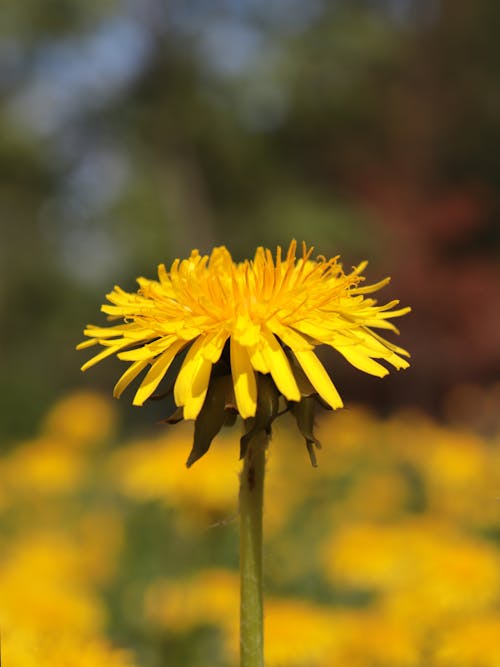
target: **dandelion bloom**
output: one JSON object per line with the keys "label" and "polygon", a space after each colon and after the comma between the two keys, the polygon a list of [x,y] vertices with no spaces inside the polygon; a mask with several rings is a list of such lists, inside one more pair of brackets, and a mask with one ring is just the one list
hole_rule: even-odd
{"label": "dandelion bloom", "polygon": [[[134,396],[133,405],[142,405],[155,391],[176,357],[188,349],[173,385],[174,400],[179,409],[176,420],[189,419],[208,421],[216,414],[238,413],[245,419],[254,418],[258,427],[268,429],[269,423],[277,414],[279,396],[284,397],[309,445],[316,442],[307,425],[309,421],[307,399],[316,396],[332,409],[343,407],[340,395],[315,352],[315,346],[327,345],[338,351],[354,366],[368,373],[381,377],[389,373],[379,359],[399,369],[408,367],[407,352],[379,336],[373,329],[398,330],[389,320],[407,313],[409,308],[396,308],[398,300],[382,305],[365,296],[386,285],[389,278],[369,286],[361,286],[365,261],[346,274],[337,258],[311,258],[312,250],[303,245],[302,253],[297,257],[297,244],[293,240],[285,257],[278,246],[275,259],[270,250],[258,248],[253,260],[235,263],[225,246],[215,248],[209,256],[193,251],[188,259],[174,261],[169,272],[162,263],[158,269],[158,281],[140,277],[138,293],[129,293],[116,286],[107,297],[110,303],[102,306],[102,311],[120,323],[106,328],[89,325],[83,333],[90,338],[79,345],[79,349],[100,344],[104,349],[82,366],[82,371],[113,354],[130,364],[113,389],[116,398],[143,370],[148,369]],[[222,417],[200,430],[219,432]]]}

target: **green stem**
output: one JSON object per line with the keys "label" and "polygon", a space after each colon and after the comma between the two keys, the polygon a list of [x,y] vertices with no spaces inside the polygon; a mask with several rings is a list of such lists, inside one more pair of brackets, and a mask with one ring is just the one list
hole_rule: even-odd
{"label": "green stem", "polygon": [[249,442],[244,461],[243,469],[240,480],[240,578],[241,591],[240,606],[240,667],[263,667],[263,600],[262,577],[262,527],[263,505],[263,487],[265,467],[265,451],[268,438],[261,432]]}

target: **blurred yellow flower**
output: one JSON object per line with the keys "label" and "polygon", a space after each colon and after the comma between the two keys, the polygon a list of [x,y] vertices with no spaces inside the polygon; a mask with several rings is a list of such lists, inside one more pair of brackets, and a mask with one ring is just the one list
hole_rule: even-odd
{"label": "blurred yellow flower", "polygon": [[45,532],[40,534],[26,535],[3,550],[0,566],[0,617],[6,626],[17,626],[56,632],[69,627],[74,634],[93,634],[102,628],[104,621],[104,614],[101,600],[88,586],[84,559],[79,545],[64,535]]}
{"label": "blurred yellow flower", "polygon": [[8,493],[10,501],[19,500],[24,496],[30,498],[34,494],[62,494],[69,493],[79,486],[87,473],[87,465],[83,458],[59,441],[52,438],[42,436],[26,442],[19,443],[15,449],[1,461],[2,476],[5,489]]}
{"label": "blurred yellow flower", "polygon": [[388,459],[395,460],[401,463],[410,465],[418,471],[424,462],[432,448],[437,435],[441,430],[427,414],[415,408],[407,408],[392,415],[386,420],[380,422],[377,434],[381,446],[379,452],[383,451]]}
{"label": "blurred yellow flower", "polygon": [[352,406],[334,415],[330,413],[321,413],[318,418],[316,431],[319,439],[322,443],[329,444],[335,448],[336,456],[332,457],[321,466],[322,470],[327,466],[329,472],[338,469],[339,457],[342,466],[346,458],[350,463],[358,453],[364,456],[375,448],[380,451],[378,447],[380,439],[380,423],[373,413],[363,406]]}
{"label": "blurred yellow flower", "polygon": [[377,666],[392,667],[417,667],[421,665],[422,648],[418,631],[411,624],[396,618],[392,618],[384,614],[383,610],[376,608],[368,610],[361,609],[347,613],[334,621],[336,625],[340,619],[342,640],[335,656],[328,655],[328,659],[321,663],[321,667],[373,667]]}
{"label": "blurred yellow flower", "polygon": [[403,475],[397,470],[377,469],[373,466],[364,473],[360,472],[353,480],[349,491],[344,502],[339,504],[339,508],[332,508],[332,514],[339,518],[341,513],[350,520],[386,520],[400,516],[404,513],[405,504],[409,496],[408,484]]}
{"label": "blurred yellow flower", "polygon": [[[338,646],[342,641],[344,626],[340,618],[336,618],[328,609],[303,600],[269,598],[266,602],[266,610],[264,619],[265,633],[265,664],[269,667],[301,667],[305,666],[314,667],[321,665],[327,656],[333,658],[338,655]],[[238,653],[238,636],[236,632],[228,633],[225,638],[226,651],[232,663],[236,664]]]}
{"label": "blurred yellow flower", "polygon": [[[326,657],[332,660],[340,655],[345,639],[346,624],[341,614],[332,613],[329,609],[304,600],[286,599],[271,599],[266,603],[265,620],[265,662],[270,667],[297,667],[322,665]],[[232,636],[231,647],[234,660],[237,655],[236,636]]]}
{"label": "blurred yellow flower", "polygon": [[[232,662],[237,660],[239,641],[238,631],[239,581],[238,573],[225,570],[208,570],[184,580],[154,582],[146,594],[145,602],[147,617],[152,621],[175,632],[184,632],[200,625],[212,624],[222,629],[226,653]],[[345,625],[342,615],[338,617],[327,609],[302,600],[282,600],[271,598],[266,602],[265,625],[266,642],[265,649],[266,664],[270,667],[296,667],[318,665],[342,645]]]}
{"label": "blurred yellow flower", "polygon": [[14,625],[2,627],[2,653],[5,664],[11,667],[134,667],[136,663],[129,652],[114,647],[107,641],[97,636],[82,636],[67,630],[63,627],[48,633]]}
{"label": "blurred yellow flower", "polygon": [[201,571],[184,580],[159,580],[153,583],[147,591],[145,597],[145,609],[148,620],[168,628],[172,631],[185,631],[198,625],[213,624],[237,630],[239,603],[239,574],[228,570],[218,569]]}
{"label": "blurred yellow flower", "polygon": [[413,528],[404,525],[396,524],[396,526],[371,523],[348,523],[338,529],[325,545],[324,558],[325,573],[333,580],[355,587],[373,589],[384,589],[404,584],[410,576],[414,576],[413,565],[413,554],[407,546],[407,539],[413,535]]}
{"label": "blurred yellow flower", "polygon": [[139,500],[161,499],[168,504],[188,510],[196,510],[195,514],[206,517],[212,513],[237,512],[238,477],[240,465],[234,456],[234,442],[230,439],[221,438],[215,447],[210,450],[206,464],[201,460],[198,467],[188,471],[184,466],[186,446],[189,446],[192,436],[187,428],[181,428],[175,431],[175,437],[170,433],[157,438],[141,441],[119,449],[110,459],[110,473],[113,485],[130,497]]}
{"label": "blurred yellow flower", "polygon": [[[266,568],[273,586],[291,586],[323,565],[335,606],[324,605],[327,587],[322,594],[323,605],[306,599],[269,597],[266,604],[266,664],[270,667],[418,667],[500,667],[498,651],[500,588],[499,547],[494,540],[481,537],[483,528],[500,526],[500,455],[491,440],[467,430],[446,427],[413,410],[382,420],[360,407],[321,417],[318,431],[334,452],[313,476],[300,464],[302,456],[290,416],[282,419],[274,432],[273,448],[269,452],[265,520],[273,552]],[[105,638],[106,602],[98,588],[114,574],[125,533],[126,509],[116,489],[133,501],[157,499],[182,510],[172,531],[189,531],[192,525],[186,518],[207,524],[236,514],[239,464],[235,459],[231,438],[221,437],[198,467],[188,472],[182,465],[192,432],[186,423],[174,431],[128,444],[106,453],[66,445],[72,438],[48,419],[42,435],[20,443],[0,459],[0,484],[8,530],[0,542],[0,605],[4,662],[15,667],[82,667],[88,664],[133,667],[131,655],[110,645]],[[183,634],[179,641],[190,641],[189,630],[211,623],[220,631],[220,652],[229,664],[238,660],[238,572],[214,569],[174,580],[155,580],[144,595],[148,627]],[[344,593],[371,592],[364,607],[353,607],[334,596],[340,590]],[[99,493],[105,488],[104,503],[81,506],[80,493],[90,491],[89,479]],[[421,496],[420,514],[407,514],[413,483]],[[327,525],[331,531],[321,555],[315,551]],[[142,584],[131,574],[130,590],[142,595]],[[91,439],[76,437],[70,442],[91,444]],[[303,535],[304,546],[297,549],[297,533]],[[321,515],[321,527],[311,518]]]}
{"label": "blurred yellow flower", "polygon": [[325,572],[335,581],[359,588],[367,588],[384,594],[384,605],[396,617],[418,619],[423,624],[461,614],[475,613],[489,608],[500,600],[500,571],[498,567],[498,550],[485,541],[464,536],[447,523],[424,519],[391,525],[345,525],[328,543],[325,550]]}
{"label": "blurred yellow flower", "polygon": [[88,447],[102,442],[111,436],[114,431],[116,418],[115,410],[108,400],[96,394],[88,392],[78,392],[60,400],[51,408],[42,424],[42,434],[30,440],[17,443],[10,453],[0,459],[1,478],[0,505],[30,499],[33,494],[63,495],[72,493],[80,489],[88,474],[91,463],[88,453]]}
{"label": "blurred yellow flower", "polygon": [[[271,536],[284,525],[286,521],[292,517],[294,511],[308,496],[312,487],[317,480],[311,478],[310,470],[303,467],[303,455],[302,444],[296,429],[292,427],[291,419],[284,417],[273,431],[273,446],[269,449],[266,459],[266,489],[264,513],[264,531],[266,535]],[[267,568],[271,571],[274,567],[275,563],[269,563]],[[286,549],[285,542],[281,539],[281,546]]]}
{"label": "blurred yellow flower", "polygon": [[[377,610],[367,612],[363,610],[355,611],[333,610],[309,601],[291,598],[285,599],[269,597],[266,603],[265,620],[265,663],[271,667],[327,667],[340,664],[355,667],[370,667],[381,664],[391,667],[412,667],[418,664],[418,638],[409,625],[387,617]],[[197,626],[212,624],[222,629],[226,653],[231,662],[237,661],[238,651],[238,589],[239,581],[237,573],[224,570],[208,570],[183,580],[158,580],[151,585],[145,597],[146,614],[150,622],[167,628],[172,632],[184,633]]]}
{"label": "blurred yellow flower", "polygon": [[95,445],[110,439],[114,435],[116,424],[116,413],[109,400],[98,394],[86,391],[79,391],[63,398],[54,405],[46,416],[42,425],[42,430],[47,436],[63,442],[67,445]]}
{"label": "blurred yellow flower", "polygon": [[471,618],[452,626],[438,637],[436,650],[431,663],[437,667],[498,667],[500,663],[500,615],[496,614]]}
{"label": "blurred yellow flower", "polygon": [[436,434],[427,453],[420,466],[426,485],[426,494],[430,512],[453,519],[453,517],[473,525],[482,525],[500,519],[500,508],[497,500],[500,480],[495,470],[494,451],[477,435],[463,431],[447,429],[436,430]]}
{"label": "blurred yellow flower", "polygon": [[107,509],[102,506],[94,510],[86,512],[74,525],[74,534],[79,546],[80,564],[81,571],[88,582],[99,582],[106,581],[114,572],[118,564],[118,557],[124,538],[123,515],[116,510]]}

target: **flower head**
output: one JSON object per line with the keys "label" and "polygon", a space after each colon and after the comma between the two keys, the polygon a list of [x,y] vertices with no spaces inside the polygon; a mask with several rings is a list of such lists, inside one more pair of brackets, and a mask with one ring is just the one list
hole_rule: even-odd
{"label": "flower head", "polygon": [[143,371],[147,371],[134,396],[133,405],[142,405],[156,390],[177,356],[187,351],[172,388],[178,411],[173,420],[196,419],[194,460],[202,455],[225,421],[239,413],[244,419],[251,419],[248,437],[257,429],[268,428],[278,412],[278,399],[282,395],[293,413],[310,449],[315,444],[308,400],[315,396],[334,410],[343,406],[340,395],[314,351],[316,346],[327,345],[338,351],[354,366],[368,373],[381,377],[389,373],[379,359],[397,368],[406,368],[408,353],[374,333],[375,328],[397,331],[389,319],[405,314],[410,308],[393,309],[399,302],[393,301],[381,306],[373,299],[365,296],[384,286],[389,279],[367,286],[360,286],[366,261],[345,274],[338,259],[312,258],[312,250],[303,245],[302,253],[297,257],[297,243],[293,241],[284,257],[279,246],[275,258],[268,249],[258,248],[253,260],[235,263],[225,246],[215,248],[209,256],[193,251],[188,259],[174,261],[169,272],[162,263],[158,269],[158,280],[138,278],[138,293],[129,293],[116,286],[107,298],[110,303],[102,306],[102,311],[121,322],[106,328],[89,325],[83,333],[90,338],[79,345],[79,349],[98,344],[105,348],[82,366],[82,371],[113,354],[130,364],[113,389],[116,397]]}

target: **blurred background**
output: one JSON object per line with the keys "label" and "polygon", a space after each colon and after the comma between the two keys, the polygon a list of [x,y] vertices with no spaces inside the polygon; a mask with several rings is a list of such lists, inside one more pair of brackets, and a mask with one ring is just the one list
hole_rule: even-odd
{"label": "blurred background", "polygon": [[[0,576],[18,583],[4,613],[17,619],[14,601],[32,574],[52,582],[45,568],[56,552],[66,559],[68,577],[39,596],[61,601],[59,612],[34,612],[18,645],[40,647],[37,618],[65,619],[69,602],[95,642],[74,651],[84,663],[159,665],[175,646],[176,664],[208,665],[201,647],[213,647],[212,665],[235,659],[196,619],[177,629],[161,599],[187,595],[165,588],[145,593],[154,578],[199,570],[204,558],[205,566],[233,568],[237,565],[236,527],[215,483],[205,502],[218,511],[191,524],[194,500],[146,464],[157,438],[176,438],[153,424],[166,415],[161,403],[134,410],[125,399],[113,407],[108,396],[123,364],[110,359],[83,376],[78,369],[88,355],[73,351],[85,324],[105,322],[98,309],[115,283],[133,291],[138,274],[153,278],[158,264],[224,243],[238,260],[253,255],[256,245],[287,245],[292,237],[314,245],[318,254],[342,256],[346,269],[368,258],[367,281],[393,276],[379,299],[398,298],[414,312],[401,320],[401,345],[412,352],[412,368],[381,380],[363,375],[333,356],[327,360],[351,415],[359,416],[359,427],[347,416],[327,433],[318,503],[295,498],[298,515],[276,519],[277,566],[269,584],[277,595],[293,595],[298,608],[274,605],[283,627],[293,618],[316,619],[311,627],[329,627],[331,605],[364,610],[345,636],[379,635],[371,602],[382,599],[392,633],[408,619],[389,595],[382,570],[356,578],[347,554],[341,564],[307,565],[304,554],[286,568],[287,554],[309,529],[317,537],[319,554],[342,530],[335,504],[344,498],[346,531],[363,522],[359,544],[389,544],[411,536],[441,535],[444,561],[462,549],[465,561],[458,583],[498,555],[500,475],[498,469],[500,337],[500,86],[499,4],[494,0],[291,0],[207,1],[115,0],[5,0],[0,11],[0,417],[2,537],[11,550],[0,568]],[[430,658],[429,638],[457,627],[430,624],[406,653],[354,655],[354,643],[344,651],[348,665],[498,665],[484,656],[455,657],[461,650]],[[484,625],[468,627],[475,645],[496,634],[497,579],[484,582]],[[131,437],[146,439],[131,467],[147,471],[139,490],[111,459]],[[69,545],[83,536],[98,565],[77,565]],[[408,452],[389,446],[399,438],[404,449],[412,432],[441,447]],[[354,459],[335,472],[335,440],[353,442]],[[300,663],[276,655],[272,664],[327,665],[331,644],[317,657],[307,654]],[[300,448],[298,469],[289,470],[289,480],[315,475]],[[220,591],[233,587],[223,569],[202,581]],[[155,631],[127,611],[146,600]],[[381,459],[368,447],[367,423],[387,447]],[[104,636],[136,652],[124,655],[105,645]],[[458,625],[478,611],[459,604]],[[213,613],[225,629],[230,605]],[[314,511],[328,514],[323,538]],[[20,553],[34,553],[37,560],[17,566]],[[398,561],[386,570],[411,570],[413,564]],[[45,647],[42,653],[53,667],[59,658]],[[296,498],[294,482],[277,495]],[[379,514],[369,512],[374,496],[383,504]],[[422,585],[414,582],[407,592],[407,602]],[[236,481],[238,465],[231,457],[231,480]],[[23,609],[38,609],[34,593]],[[31,665],[25,653],[11,664]],[[178,525],[187,503],[187,528]],[[482,490],[486,469],[494,476]],[[207,527],[222,521],[215,535]],[[108,570],[104,560],[116,551]]]}
{"label": "blurred background", "polygon": [[4,437],[30,432],[46,405],[62,391],[85,384],[107,390],[119,367],[108,363],[85,378],[78,373],[82,358],[72,350],[86,322],[103,322],[98,309],[115,282],[132,291],[137,275],[155,276],[156,264],[187,255],[194,246],[205,252],[217,244],[226,244],[237,259],[253,255],[256,245],[288,244],[292,237],[314,244],[319,254],[341,255],[347,268],[368,258],[367,278],[373,282],[390,274],[394,281],[380,298],[399,298],[415,310],[403,323],[403,343],[413,352],[413,369],[379,382],[333,364],[347,398],[368,400],[382,409],[397,402],[417,404],[439,413],[445,393],[458,382],[492,382],[500,369],[499,249],[500,111],[498,24],[500,9],[494,0],[410,0],[229,2],[94,1],[56,0],[3,2],[0,35],[0,225],[0,291],[2,360],[0,422]]}

